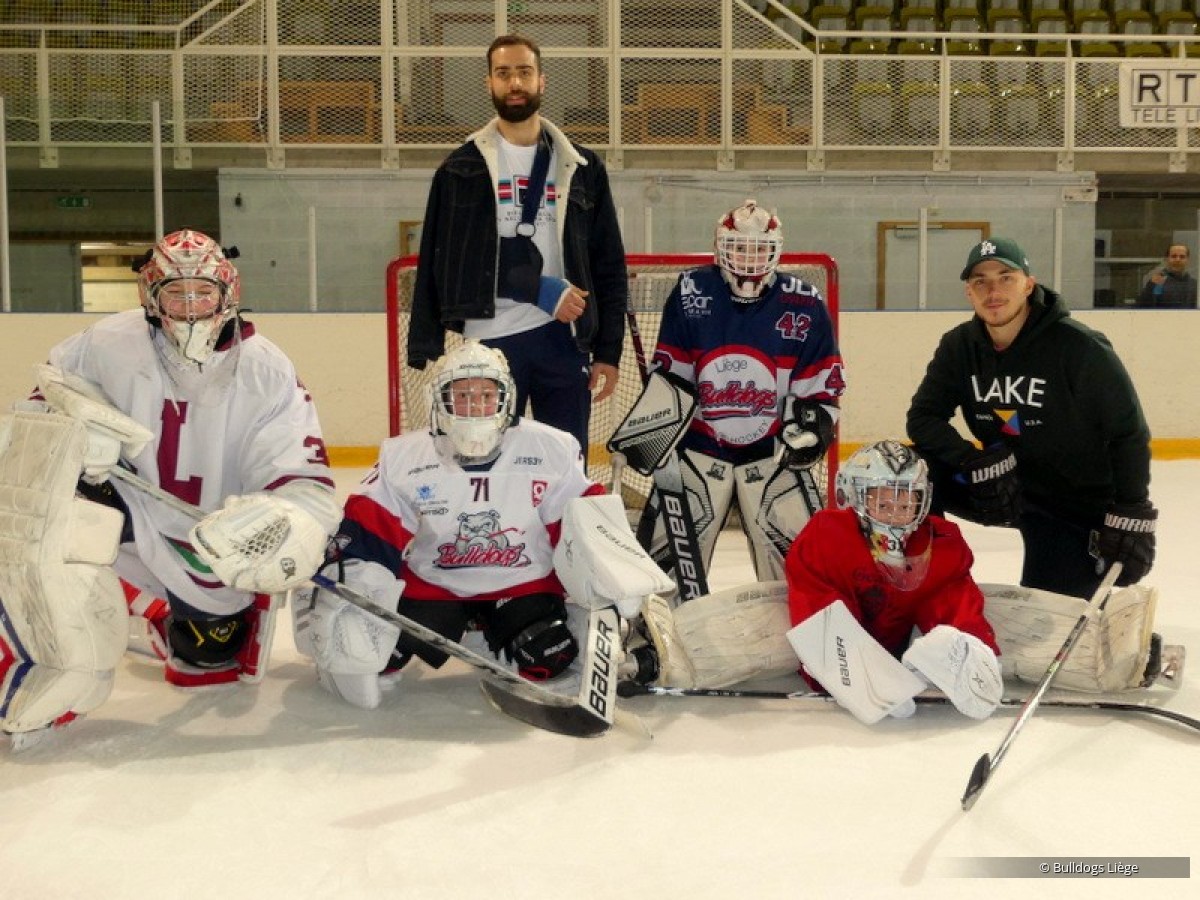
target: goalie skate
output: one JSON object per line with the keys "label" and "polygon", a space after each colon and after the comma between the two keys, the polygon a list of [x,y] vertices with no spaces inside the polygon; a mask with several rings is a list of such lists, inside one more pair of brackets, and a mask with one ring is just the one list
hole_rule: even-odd
{"label": "goalie skate", "polygon": [[1163,645],[1162,636],[1156,633],[1151,636],[1150,652],[1141,687],[1148,688],[1157,685],[1176,691],[1182,684],[1183,671],[1186,660],[1186,648],[1182,645]]}

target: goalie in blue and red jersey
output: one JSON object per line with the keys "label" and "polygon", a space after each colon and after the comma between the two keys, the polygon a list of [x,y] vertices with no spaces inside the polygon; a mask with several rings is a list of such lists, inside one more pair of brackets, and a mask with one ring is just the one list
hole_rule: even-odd
{"label": "goalie in blue and red jersey", "polygon": [[[784,555],[800,529],[824,501],[810,471],[823,457],[833,439],[839,398],[845,387],[843,365],[829,313],[817,288],[793,275],[777,271],[783,245],[780,217],[750,200],[721,217],[716,226],[713,264],[683,272],[667,301],[652,367],[697,395],[698,409],[678,447],[680,468],[705,569],[709,567],[717,536],[736,499],[759,579],[782,579]],[[639,538],[662,565],[667,555],[665,531],[653,496],[639,528]]]}

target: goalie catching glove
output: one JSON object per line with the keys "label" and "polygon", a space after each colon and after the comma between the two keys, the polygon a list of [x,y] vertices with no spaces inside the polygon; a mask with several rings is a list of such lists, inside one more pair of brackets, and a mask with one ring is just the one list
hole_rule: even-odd
{"label": "goalie catching glove", "polygon": [[789,394],[783,401],[780,436],[783,445],[780,463],[784,468],[795,470],[810,468],[823,457],[834,438],[834,418],[824,404],[804,400]]}
{"label": "goalie catching glove", "polygon": [[276,491],[230,497],[222,508],[208,515],[192,528],[190,538],[198,555],[224,584],[240,590],[265,593],[281,592],[301,585],[314,574],[322,563],[329,535],[321,520],[308,509],[316,507],[324,518],[327,506],[336,506],[330,491],[310,482],[294,482]]}
{"label": "goalie catching glove", "polygon": [[99,388],[87,380],[50,365],[37,366],[38,389],[51,409],[83,423],[87,430],[87,444],[81,468],[82,479],[92,484],[100,484],[106,480],[110,469],[118,463],[123,455],[126,460],[135,458],[154,436],[152,432],[133,419],[116,409]]}
{"label": "goalie catching glove", "polygon": [[944,693],[959,712],[971,718],[986,719],[995,710],[1003,696],[1003,679],[996,654],[978,638],[948,625],[938,625],[928,633],[915,639],[902,657],[902,661],[909,669],[923,677]]}

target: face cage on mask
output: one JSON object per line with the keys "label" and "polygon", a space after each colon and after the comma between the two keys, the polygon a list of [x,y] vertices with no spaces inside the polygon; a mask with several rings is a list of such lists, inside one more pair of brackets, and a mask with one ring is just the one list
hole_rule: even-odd
{"label": "face cage on mask", "polygon": [[[872,543],[872,548],[890,556],[903,556],[905,543],[926,519],[930,507],[931,499],[928,483],[919,488],[911,484],[898,484],[894,482],[856,482],[854,486],[855,501],[854,508]],[[915,507],[913,515],[908,523],[898,524],[881,521],[870,514],[868,492],[872,489],[887,489],[894,492],[901,491],[911,494],[920,493],[921,500]]]}
{"label": "face cage on mask", "polygon": [[488,375],[474,375],[464,377],[481,377],[493,381],[497,387],[496,412],[489,415],[477,416],[459,416],[454,413],[451,392],[455,382],[461,380],[464,376],[460,374],[435,388],[432,409],[432,423],[434,434],[448,443],[455,457],[466,464],[481,464],[492,461],[498,453],[502,437],[510,424],[512,395],[502,380]]}
{"label": "face cage on mask", "polygon": [[197,364],[205,363],[212,355],[228,322],[236,315],[236,305],[229,303],[230,289],[228,285],[212,279],[202,279],[216,285],[220,291],[220,301],[212,315],[202,319],[178,319],[168,316],[163,309],[160,294],[161,289],[178,278],[166,279],[154,286],[147,312],[151,322],[159,327],[167,341],[184,360]]}
{"label": "face cage on mask", "polygon": [[[730,287],[735,300],[745,302],[756,300],[772,282],[782,252],[782,242],[779,238],[754,237],[733,233],[719,236],[717,242],[716,259],[722,275]],[[761,256],[763,261],[755,263],[748,262]]]}

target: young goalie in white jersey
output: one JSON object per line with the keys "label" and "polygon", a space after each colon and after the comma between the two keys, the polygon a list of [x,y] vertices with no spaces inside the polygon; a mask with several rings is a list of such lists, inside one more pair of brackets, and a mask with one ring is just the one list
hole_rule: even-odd
{"label": "young goalie in white jersey", "polygon": [[[166,680],[182,688],[258,679],[263,674],[277,599],[314,573],[340,517],[314,403],[285,355],[239,316],[240,277],[223,250],[208,236],[185,229],[165,236],[138,265],[142,309],[114,314],[55,346],[38,374],[38,388],[0,427],[0,729],[19,736],[70,720],[100,705],[111,689],[115,667],[133,629],[165,664]],[[151,495],[154,488],[208,512],[199,522]],[[111,476],[116,467],[150,485],[150,491]]]}
{"label": "young goalie in white jersey", "polygon": [[[372,601],[458,642],[473,623],[479,627],[490,648],[530,680],[549,680],[566,673],[581,648],[568,616],[567,593],[575,607],[614,606],[626,618],[638,614],[646,595],[674,587],[632,537],[621,501],[586,476],[579,442],[565,431],[515,415],[516,390],[503,353],[469,340],[441,357],[432,368],[430,427],[385,440],[378,463],[347,502],[326,575],[369,596]],[[320,685],[352,705],[374,709],[382,700],[381,674],[402,668],[414,655],[436,668],[446,660],[445,654],[331,594],[317,590],[294,606],[296,646],[315,661]]]}

